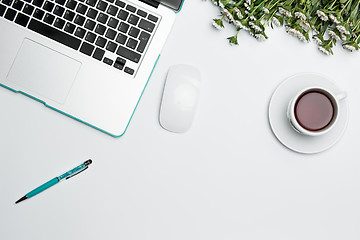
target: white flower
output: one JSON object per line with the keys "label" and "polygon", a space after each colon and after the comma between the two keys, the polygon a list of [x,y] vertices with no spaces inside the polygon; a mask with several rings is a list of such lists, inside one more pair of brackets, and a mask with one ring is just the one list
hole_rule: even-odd
{"label": "white flower", "polygon": [[262,10],[265,14],[269,14],[270,13],[268,9],[265,7],[263,7]]}
{"label": "white flower", "polygon": [[265,41],[266,39],[264,35],[262,34],[255,34],[255,38],[260,41]]}
{"label": "white flower", "polygon": [[337,25],[336,27],[340,32],[341,33],[348,35],[351,33],[347,30],[346,29],[345,27],[341,25]]}
{"label": "white flower", "polygon": [[272,21],[278,28],[281,24],[280,22],[276,17],[272,17]]}
{"label": "white flower", "polygon": [[339,24],[341,22],[332,14],[330,14],[329,17],[332,22],[336,24]]}
{"label": "white flower", "polygon": [[243,19],[243,16],[241,12],[238,8],[233,9],[235,10],[236,14],[239,19]]}
{"label": "white flower", "polygon": [[216,4],[214,5],[219,6],[223,9],[224,7],[223,3],[219,0],[220,1],[212,0],[213,4]]}
{"label": "white flower", "polygon": [[344,43],[343,48],[348,50],[352,52],[357,50],[356,49],[354,46],[350,45],[345,45]]}
{"label": "white flower", "polygon": [[214,19],[212,22],[212,24],[216,29],[221,30],[223,27],[216,23]]}
{"label": "white flower", "polygon": [[249,12],[246,10],[244,11],[246,15],[249,15]]}
{"label": "white flower", "polygon": [[249,5],[251,5],[251,0],[246,0],[246,3]]}
{"label": "white flower", "polygon": [[299,32],[298,30],[291,28],[287,27],[286,30],[290,35],[297,37]]}
{"label": "white flower", "polygon": [[243,29],[247,31],[249,31],[249,28],[243,25],[240,21],[236,20],[234,23],[235,26],[241,29]]}
{"label": "white flower", "polygon": [[261,27],[257,25],[252,22],[249,22],[250,27],[254,29],[255,31],[260,32],[262,31]]}
{"label": "white flower", "polygon": [[229,22],[234,22],[235,20],[233,16],[227,9],[223,9],[222,11],[226,18],[224,19]]}
{"label": "white flower", "polygon": [[325,13],[319,10],[317,10],[316,13],[320,18],[320,19],[324,21],[328,21],[328,18]]}
{"label": "white flower", "polygon": [[330,55],[330,52],[321,46],[319,46],[318,49],[322,52],[327,55]]}
{"label": "white flower", "polygon": [[316,36],[314,37],[313,38],[315,43],[319,45],[323,43],[321,39]]}
{"label": "white flower", "polygon": [[306,15],[301,12],[295,12],[295,17],[296,17],[302,20],[302,21],[306,21],[307,18]]}
{"label": "white flower", "polygon": [[333,31],[331,30],[328,31],[329,36],[333,38],[334,39],[338,40],[338,41],[342,39]]}
{"label": "white flower", "polygon": [[250,20],[255,21],[257,20],[256,17],[252,16],[250,16]]}
{"label": "white flower", "polygon": [[214,5],[219,6],[217,1],[216,0],[212,0],[213,4],[216,4]]}
{"label": "white flower", "polygon": [[279,13],[286,16],[287,17],[292,17],[291,11],[290,13],[288,10],[287,10],[281,7],[279,7]]}
{"label": "white flower", "polygon": [[341,38],[344,42],[345,41],[347,40],[347,36],[345,34],[341,33]]}
{"label": "white flower", "polygon": [[299,24],[301,28],[305,31],[308,31],[311,27],[309,23],[305,21],[303,21],[301,20]]}
{"label": "white flower", "polygon": [[299,30],[297,35],[298,39],[304,42],[307,42],[307,40],[305,36],[304,36]]}
{"label": "white flower", "polygon": [[254,37],[254,33],[251,31],[249,31],[250,36]]}

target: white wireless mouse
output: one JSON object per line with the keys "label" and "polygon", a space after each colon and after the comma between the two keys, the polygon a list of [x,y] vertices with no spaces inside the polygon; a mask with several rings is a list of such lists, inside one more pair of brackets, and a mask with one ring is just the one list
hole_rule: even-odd
{"label": "white wireless mouse", "polygon": [[167,77],[164,89],[160,111],[159,121],[163,128],[169,131],[177,133],[183,133],[190,129],[194,118],[199,97],[201,80],[201,75],[200,71],[193,67],[188,65],[175,65],[170,68]]}

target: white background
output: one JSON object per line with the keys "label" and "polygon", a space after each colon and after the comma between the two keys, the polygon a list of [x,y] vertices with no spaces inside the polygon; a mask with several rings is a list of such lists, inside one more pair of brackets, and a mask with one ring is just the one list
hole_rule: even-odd
{"label": "white background", "polygon": [[[37,240],[60,239],[188,240],[265,240],[360,240],[360,150],[358,142],[360,117],[360,105],[359,53],[349,53],[338,46],[334,48],[335,55],[328,57],[317,51],[314,44],[305,44],[286,34],[283,28],[267,31],[270,39],[260,43],[243,32],[239,34],[240,46],[230,47],[225,38],[234,34],[233,26],[219,32],[211,26],[211,19],[218,16],[219,10],[209,1],[192,0],[185,2],[167,42],[160,59],[126,134],[117,139],[46,108],[39,103],[0,87],[0,162],[0,240],[31,239]],[[339,143],[326,152],[314,155],[302,155],[289,150],[280,144],[271,132],[267,117],[268,102],[277,85],[286,78],[300,72],[315,72],[327,75],[349,94],[350,119],[347,131]],[[162,129],[158,122],[159,104],[168,67],[181,62],[199,67],[203,75],[202,95],[193,128],[186,134],[173,134]],[[16,206],[13,202],[35,187],[81,163],[90,157],[95,161],[87,171],[44,192]]]}

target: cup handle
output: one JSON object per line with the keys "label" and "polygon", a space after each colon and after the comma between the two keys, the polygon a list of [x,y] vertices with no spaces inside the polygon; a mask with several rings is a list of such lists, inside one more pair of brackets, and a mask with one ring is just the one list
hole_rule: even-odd
{"label": "cup handle", "polygon": [[347,98],[348,95],[347,94],[345,91],[343,91],[336,94],[336,99],[340,101],[346,98]]}

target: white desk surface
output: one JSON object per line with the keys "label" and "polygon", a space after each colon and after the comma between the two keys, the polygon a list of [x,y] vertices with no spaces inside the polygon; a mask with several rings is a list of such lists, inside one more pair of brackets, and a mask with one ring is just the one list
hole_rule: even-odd
{"label": "white desk surface", "polygon": [[[231,26],[219,33],[211,25],[211,19],[217,16],[218,10],[210,1],[186,1],[164,48],[160,59],[126,134],[121,138],[114,138],[44,107],[37,102],[0,87],[0,162],[0,240],[114,239],[135,240],[265,240],[360,240],[360,150],[358,142],[360,117],[360,82],[359,71],[360,53],[351,54],[337,46],[334,56],[328,57],[318,52],[314,44],[304,44],[285,33],[283,28],[268,31],[269,40],[261,44],[244,33],[239,34],[240,47],[231,47],[225,38],[234,33]],[[287,77],[300,72],[318,72],[330,77],[349,93],[350,120],[346,133],[336,146],[321,154],[303,155],[290,151],[279,143],[270,130],[267,115],[268,102],[276,86]],[[157,121],[164,81],[169,67],[180,62],[197,66],[203,73],[203,85],[199,108],[193,128],[186,134],[173,134],[162,129]],[[15,206],[14,201],[45,181],[75,166],[90,157],[95,161],[87,171],[46,191],[31,199]]]}

